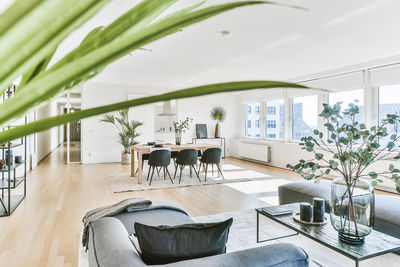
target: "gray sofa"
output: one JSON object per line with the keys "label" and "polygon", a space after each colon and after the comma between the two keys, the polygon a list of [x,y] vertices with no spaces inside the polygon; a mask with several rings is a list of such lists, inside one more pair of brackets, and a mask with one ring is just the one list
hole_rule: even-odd
{"label": "gray sofa", "polygon": [[[135,222],[151,225],[176,225],[188,223],[193,223],[192,219],[182,212],[176,210],[164,209],[155,209],[128,213],[124,212],[113,217],[105,217],[91,222],[89,226],[89,267],[96,267],[127,266],[147,266],[141,259],[130,240],[128,234],[134,233],[134,226]],[[217,266],[227,266],[231,267],[240,266],[254,267],[269,266],[279,267],[300,266],[308,266],[308,256],[303,250],[291,244],[279,243],[230,253],[190,260],[182,261],[161,266],[186,266],[197,267],[204,266],[208,267]]]}
{"label": "gray sofa", "polygon": [[[330,181],[320,181],[318,184],[313,181],[306,181],[304,182],[296,182],[283,185],[278,188],[279,201],[280,205],[298,202],[307,202],[312,203],[312,199],[315,197],[320,197],[327,200],[326,211],[329,212],[330,186]],[[395,237],[400,238],[400,197],[384,195],[375,195],[375,224],[374,229]]]}

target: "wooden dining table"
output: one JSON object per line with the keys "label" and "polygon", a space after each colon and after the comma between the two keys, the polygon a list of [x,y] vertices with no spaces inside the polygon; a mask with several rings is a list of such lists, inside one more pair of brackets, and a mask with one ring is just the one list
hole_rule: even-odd
{"label": "wooden dining table", "polygon": [[[147,145],[133,145],[131,148],[131,177],[135,177],[135,161],[136,159],[135,152],[137,152],[138,164],[138,184],[142,184],[142,172],[143,174],[142,165],[142,155],[145,153],[150,153],[150,151],[153,146]],[[221,146],[213,144],[192,144],[174,145],[172,144],[170,145],[167,144],[163,146],[163,148],[167,148],[173,151],[180,151],[186,149],[194,149],[204,151],[210,148],[221,148]],[[218,176],[220,176],[220,174],[218,171]]]}

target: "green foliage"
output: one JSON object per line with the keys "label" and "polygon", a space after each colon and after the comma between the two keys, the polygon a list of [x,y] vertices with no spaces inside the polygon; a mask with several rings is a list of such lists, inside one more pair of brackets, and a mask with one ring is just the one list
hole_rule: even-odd
{"label": "green foliage", "polygon": [[181,130],[186,131],[184,130],[189,130],[190,124],[193,120],[193,119],[188,117],[184,120],[174,121],[173,123],[175,130]]}
{"label": "green foliage", "polygon": [[[393,150],[400,139],[400,132],[397,130],[400,123],[400,116],[397,114],[388,114],[386,119],[382,120],[378,126],[373,126],[367,129],[366,125],[357,121],[356,116],[360,111],[359,107],[353,103],[349,104],[348,108],[342,110],[340,101],[332,106],[323,103],[323,110],[319,116],[324,118],[327,135],[325,139],[320,131],[314,130],[315,136],[303,137],[300,144],[306,151],[313,153],[314,158],[306,161],[302,159],[294,166],[288,164],[287,167],[295,171],[308,180],[329,174],[333,171],[344,177],[348,185],[353,184],[354,180],[361,178],[367,178],[372,179],[372,186],[384,181],[378,177],[391,179],[395,183],[397,191],[400,193],[400,169],[395,168],[394,164],[390,164],[387,171],[379,172],[372,171],[365,173],[368,166],[380,160],[393,160],[400,159],[400,152],[393,157]],[[390,141],[383,145],[381,138],[389,136],[388,127],[394,127],[395,133],[390,136]]]}
{"label": "green foliage", "polygon": [[[12,6],[0,15],[0,91],[4,91],[19,77],[23,77],[18,90],[13,98],[7,99],[1,104],[0,124],[4,126],[23,116],[28,112],[66,93],[77,85],[92,78],[98,74],[109,64],[152,42],[173,34],[191,25],[236,8],[252,5],[275,3],[260,1],[241,1],[200,8],[201,3],[173,12],[166,16],[161,15],[177,0],[144,0],[135,6],[106,27],[95,28],[89,33],[79,46],[50,66],[50,62],[59,45],[63,41],[74,31],[95,15],[110,0],[17,0]],[[307,88],[296,84],[270,81],[249,81],[244,82],[215,84],[180,90],[166,94],[147,97],[89,109],[73,113],[43,119],[26,125],[1,132],[0,139],[3,143],[11,140],[69,122],[125,108],[167,100],[224,92],[268,88]]]}
{"label": "green foliage", "polygon": [[210,111],[210,115],[212,119],[217,121],[217,123],[222,122],[226,119],[226,111],[223,107],[219,106],[217,106],[211,109],[213,110]]}
{"label": "green foliage", "polygon": [[119,137],[118,142],[122,145],[124,149],[124,153],[130,153],[130,147],[139,143],[135,139],[141,135],[136,129],[143,125],[143,122],[141,122],[134,120],[129,121],[128,114],[130,109],[123,109],[118,111],[119,116],[115,116],[110,114],[105,114],[100,121],[113,124],[118,130],[118,135]]}

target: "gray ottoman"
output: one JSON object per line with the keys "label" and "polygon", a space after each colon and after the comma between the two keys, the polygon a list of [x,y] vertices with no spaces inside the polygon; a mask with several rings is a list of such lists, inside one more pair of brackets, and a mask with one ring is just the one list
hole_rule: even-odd
{"label": "gray ottoman", "polygon": [[318,184],[314,181],[309,181],[290,183],[278,187],[279,205],[294,203],[299,202],[305,202],[312,203],[312,198],[317,197],[324,198],[326,201],[326,212],[329,212],[330,208],[329,206],[330,192],[330,182],[321,180]]}
{"label": "gray ottoman", "polygon": [[[280,205],[298,202],[307,202],[312,203],[312,199],[315,197],[320,197],[326,199],[326,212],[329,212],[330,186],[330,181],[320,181],[319,183],[315,183],[315,181],[305,181],[303,182],[296,182],[283,185],[278,188],[279,201]],[[400,238],[400,196],[379,195],[375,195],[375,222],[374,229],[376,230],[395,237]],[[397,252],[398,255],[400,252]]]}

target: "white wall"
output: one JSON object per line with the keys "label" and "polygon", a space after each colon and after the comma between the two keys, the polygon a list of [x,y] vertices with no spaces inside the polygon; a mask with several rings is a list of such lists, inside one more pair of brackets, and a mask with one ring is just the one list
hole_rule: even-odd
{"label": "white wall", "polygon": [[[40,162],[42,160],[61,143],[59,137],[60,132],[59,127],[55,127],[48,130],[41,132],[37,134],[37,162]],[[37,110],[37,120],[38,120],[52,116],[55,116],[59,114],[59,110],[56,102],[52,102],[42,107]]]}
{"label": "white wall", "polygon": [[[219,94],[178,100],[178,120],[184,120],[187,116],[193,119],[190,129],[183,135],[182,142],[184,143],[188,143],[192,142],[192,137],[196,137],[195,130],[195,124],[207,124],[208,133],[208,137],[214,137],[215,133],[215,121],[210,116],[211,109],[216,106],[222,106],[227,112],[226,120],[220,124],[220,136],[225,137],[226,139],[226,156],[232,155],[232,139],[238,137],[238,127],[240,127],[240,119],[241,114],[239,108],[240,106],[238,96],[232,93],[222,93],[224,94]],[[211,141],[213,140],[207,140],[203,142],[209,143],[214,142],[219,144],[219,140]]]}
{"label": "white wall", "polygon": [[[117,139],[118,132],[115,126],[100,121],[102,116],[95,116],[93,117],[82,120],[81,127],[81,140],[82,162],[83,164],[92,163],[97,163],[120,162],[122,148]],[[92,84],[88,83],[83,88],[81,97],[82,101],[82,109],[86,109],[94,107],[128,100],[128,96],[132,94],[131,98],[141,96],[138,94],[133,95],[135,92],[135,88],[129,86],[98,84]],[[137,120],[146,122],[146,118],[144,114],[141,114],[142,117],[138,118],[130,118]]]}

